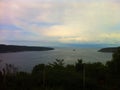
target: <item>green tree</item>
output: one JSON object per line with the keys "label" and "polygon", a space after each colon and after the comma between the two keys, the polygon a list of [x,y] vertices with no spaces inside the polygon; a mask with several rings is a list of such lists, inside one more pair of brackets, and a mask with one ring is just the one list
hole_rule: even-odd
{"label": "green tree", "polygon": [[64,68],[64,59],[55,59],[57,60],[52,63],[49,63],[49,65],[52,69],[57,70],[63,70]]}
{"label": "green tree", "polygon": [[81,72],[82,74],[84,67],[84,66],[82,62],[83,60],[82,59],[78,59],[77,64],[76,62],[75,67],[77,72]]}
{"label": "green tree", "polygon": [[46,68],[45,70],[46,66],[45,64],[40,64],[38,65],[37,65],[33,68],[32,73],[33,81],[37,83],[34,84],[38,87],[41,87],[45,89],[46,79]]}
{"label": "green tree", "polygon": [[109,70],[109,72],[113,73],[114,74],[120,75],[120,48],[118,48],[118,49],[114,54],[113,53],[112,60],[107,62],[106,64]]}
{"label": "green tree", "polygon": [[[111,88],[115,90],[120,90],[120,49],[119,47],[115,53],[113,53],[112,60],[107,62],[106,65],[108,69],[107,82],[108,80],[107,84],[111,87],[108,88]],[[114,83],[113,84],[113,82],[114,82]]]}
{"label": "green tree", "polygon": [[43,72],[45,68],[45,64],[40,64],[36,65],[34,68],[33,66],[32,74],[38,74],[43,73]]}

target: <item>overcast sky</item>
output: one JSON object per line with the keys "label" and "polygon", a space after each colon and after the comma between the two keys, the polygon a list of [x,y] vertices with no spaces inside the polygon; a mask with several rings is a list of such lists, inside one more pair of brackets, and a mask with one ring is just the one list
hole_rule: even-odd
{"label": "overcast sky", "polygon": [[74,44],[84,43],[111,44],[120,44],[120,1],[118,0],[0,0],[0,43],[5,43],[9,44],[11,42],[18,44],[28,44],[28,42],[32,42],[33,46],[35,43],[33,42],[37,42],[37,44],[42,45],[46,45]]}

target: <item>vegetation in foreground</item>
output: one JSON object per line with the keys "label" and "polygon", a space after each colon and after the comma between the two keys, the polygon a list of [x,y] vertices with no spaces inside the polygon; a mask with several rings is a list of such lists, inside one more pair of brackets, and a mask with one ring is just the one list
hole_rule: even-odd
{"label": "vegetation in foreground", "polygon": [[46,64],[48,65],[43,64],[39,64],[34,67],[31,73],[24,72],[20,72],[12,65],[6,64],[4,68],[1,68],[0,73],[0,90],[120,90],[120,47],[113,55],[113,56],[112,60],[107,62],[105,65],[99,62],[93,63],[83,63],[81,59],[78,60],[75,64],[76,65],[64,65],[64,60],[58,59],[56,59],[56,61],[52,63]]}

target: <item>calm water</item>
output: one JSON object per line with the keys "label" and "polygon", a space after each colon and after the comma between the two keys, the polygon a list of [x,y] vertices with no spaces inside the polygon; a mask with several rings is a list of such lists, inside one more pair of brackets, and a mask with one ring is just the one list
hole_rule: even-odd
{"label": "calm water", "polygon": [[[82,57],[84,63],[85,62],[99,62],[97,61],[104,63],[109,60],[111,60],[112,56],[112,54],[110,53],[106,53],[96,52],[100,49],[98,48],[55,48],[55,50],[49,51],[39,51],[25,52],[9,53],[1,53],[0,55],[0,59],[4,60],[3,61],[3,63],[8,63],[13,64],[19,68],[19,70],[30,71],[36,64],[43,63],[47,64],[47,63],[55,61],[55,59],[64,59],[66,64],[73,64],[78,60],[76,59],[81,59]],[[75,51],[72,50],[75,49]]]}

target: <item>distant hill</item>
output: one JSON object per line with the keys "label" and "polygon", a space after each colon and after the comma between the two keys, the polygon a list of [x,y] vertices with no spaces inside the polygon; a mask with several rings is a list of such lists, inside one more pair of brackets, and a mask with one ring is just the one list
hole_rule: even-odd
{"label": "distant hill", "polygon": [[0,44],[0,53],[4,53],[13,52],[28,51],[43,51],[54,50],[54,48],[46,47],[30,46],[24,46],[12,45],[8,45]]}
{"label": "distant hill", "polygon": [[101,52],[108,52],[112,53],[116,51],[118,48],[120,48],[120,47],[107,47],[109,48],[103,48],[98,51]]}

